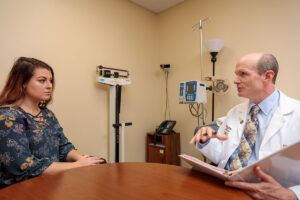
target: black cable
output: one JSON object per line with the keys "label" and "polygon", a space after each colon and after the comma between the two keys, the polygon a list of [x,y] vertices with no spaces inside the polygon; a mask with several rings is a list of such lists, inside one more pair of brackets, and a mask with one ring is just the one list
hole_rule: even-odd
{"label": "black cable", "polygon": [[167,114],[169,111],[169,120],[170,118],[170,106],[169,102],[168,87],[168,71],[166,71],[166,92],[167,96],[166,94],[167,108]]}
{"label": "black cable", "polygon": [[169,111],[169,119],[171,119],[170,112],[169,98],[168,95],[168,71],[165,71],[166,86],[166,95],[165,110],[165,120],[167,120],[167,111]]}
{"label": "black cable", "polygon": [[194,103],[190,103],[192,104],[189,104],[190,113],[195,117],[198,117],[199,115],[199,110],[194,107]]}
{"label": "black cable", "polygon": [[[200,124],[200,116],[198,114],[197,121],[198,127]],[[197,109],[199,113],[199,110],[200,104],[198,104]]]}
{"label": "black cable", "polygon": [[200,123],[200,118],[203,119],[205,118],[206,114],[206,109],[204,109],[204,113],[200,111],[200,107],[201,105],[204,106],[204,104],[192,103],[190,104],[189,105],[190,114],[191,112],[192,116],[197,117],[198,125],[199,127]]}
{"label": "black cable", "polygon": [[167,74],[169,73],[165,72],[166,86],[166,100],[165,105],[166,103],[165,114],[165,121],[167,119],[167,115],[168,103],[168,87],[167,82],[168,84],[167,78],[168,80],[168,75]]}

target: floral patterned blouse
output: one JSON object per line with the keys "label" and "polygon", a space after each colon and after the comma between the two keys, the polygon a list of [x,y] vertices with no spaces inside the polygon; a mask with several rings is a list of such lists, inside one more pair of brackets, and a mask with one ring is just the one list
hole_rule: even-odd
{"label": "floral patterned blouse", "polygon": [[13,184],[17,182],[31,178],[40,174],[54,162],[58,162],[65,161],[68,153],[75,148],[64,135],[63,130],[53,112],[48,109],[43,109],[41,113],[43,117],[43,121],[38,122],[34,117],[18,107],[2,107],[0,110],[0,188]]}

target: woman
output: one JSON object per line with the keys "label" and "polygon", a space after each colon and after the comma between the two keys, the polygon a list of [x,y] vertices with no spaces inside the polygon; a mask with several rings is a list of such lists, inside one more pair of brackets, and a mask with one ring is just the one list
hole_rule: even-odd
{"label": "woman", "polygon": [[105,160],[87,155],[83,156],[76,151],[74,147],[65,136],[61,127],[53,112],[47,109],[47,105],[51,100],[54,84],[54,73],[52,69],[48,64],[33,58],[20,57],[15,63],[11,70],[4,88],[0,95],[0,188],[4,187],[29,178],[42,174],[51,173],[73,168],[99,164],[103,163]]}

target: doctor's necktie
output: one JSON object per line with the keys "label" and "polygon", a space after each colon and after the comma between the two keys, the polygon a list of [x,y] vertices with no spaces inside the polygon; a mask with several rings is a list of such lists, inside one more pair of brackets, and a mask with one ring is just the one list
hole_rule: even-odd
{"label": "doctor's necktie", "polygon": [[228,170],[236,170],[242,167],[248,166],[247,165],[248,161],[255,147],[255,142],[258,131],[258,122],[257,115],[260,110],[259,106],[258,105],[254,105],[251,109],[250,113],[247,120],[243,134],[241,140],[240,145],[233,153],[228,161],[229,165]]}

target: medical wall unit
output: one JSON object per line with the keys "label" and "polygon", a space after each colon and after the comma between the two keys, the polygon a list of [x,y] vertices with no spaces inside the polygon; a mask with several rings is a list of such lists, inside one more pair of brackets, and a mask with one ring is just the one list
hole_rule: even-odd
{"label": "medical wall unit", "polygon": [[184,81],[180,82],[179,99],[179,103],[183,104],[188,103],[199,103],[197,104],[205,103],[207,102],[206,93],[206,87],[205,83],[197,80],[192,80],[190,81]]}

